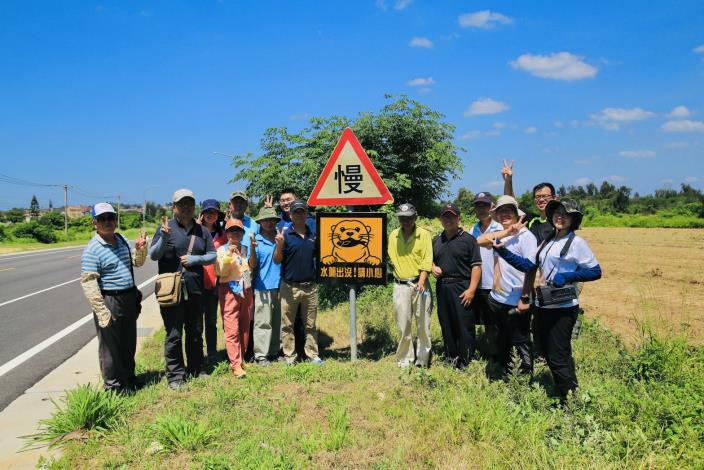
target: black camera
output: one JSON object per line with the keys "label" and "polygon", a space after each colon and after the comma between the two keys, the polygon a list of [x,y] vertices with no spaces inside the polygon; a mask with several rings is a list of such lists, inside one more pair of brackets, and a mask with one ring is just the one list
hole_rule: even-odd
{"label": "black camera", "polygon": [[540,306],[546,306],[564,303],[578,298],[576,286],[572,285],[567,285],[563,287],[556,287],[549,283],[545,286],[536,287],[536,293]]}

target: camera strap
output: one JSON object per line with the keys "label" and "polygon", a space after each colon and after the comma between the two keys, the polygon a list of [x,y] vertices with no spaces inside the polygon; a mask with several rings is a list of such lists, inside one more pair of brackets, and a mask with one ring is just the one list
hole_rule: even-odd
{"label": "camera strap", "polygon": [[[574,239],[575,235],[574,231],[571,231],[565,244],[560,252],[559,257],[558,263],[556,263],[548,274],[548,275],[544,277],[545,281],[549,279],[554,270],[558,267],[561,260],[567,253]],[[540,267],[542,272],[542,266],[547,258],[549,251],[552,246],[556,241],[553,236],[550,245],[550,247],[548,247],[543,263],[540,263],[540,255],[543,249],[547,245],[548,241],[547,239],[541,246],[536,255],[536,262]]]}

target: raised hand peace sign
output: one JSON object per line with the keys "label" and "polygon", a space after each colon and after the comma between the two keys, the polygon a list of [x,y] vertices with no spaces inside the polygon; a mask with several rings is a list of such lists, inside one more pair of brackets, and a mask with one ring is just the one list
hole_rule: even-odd
{"label": "raised hand peace sign", "polygon": [[264,203],[264,207],[267,208],[273,208],[273,196],[271,195],[267,195],[265,198]]}
{"label": "raised hand peace sign", "polygon": [[140,233],[139,236],[135,242],[135,248],[139,250],[143,248],[147,243],[147,232],[145,231],[141,231],[140,229]]}
{"label": "raised hand peace sign", "polygon": [[167,216],[162,216],[161,219],[161,232],[166,234],[170,234],[170,229],[168,224],[169,220]]}
{"label": "raised hand peace sign", "polygon": [[283,245],[284,241],[283,229],[279,228],[277,228],[277,233],[275,237],[275,241],[277,245]]}
{"label": "raised hand peace sign", "polygon": [[508,160],[504,160],[503,159],[502,164],[501,174],[504,180],[508,178],[512,178],[513,172],[513,166],[515,162],[514,160],[511,160],[510,164],[506,161]]}
{"label": "raised hand peace sign", "polygon": [[526,219],[526,215],[522,215],[518,222],[512,225],[508,228],[509,235],[517,235],[522,229],[526,227],[528,223],[525,219]]}

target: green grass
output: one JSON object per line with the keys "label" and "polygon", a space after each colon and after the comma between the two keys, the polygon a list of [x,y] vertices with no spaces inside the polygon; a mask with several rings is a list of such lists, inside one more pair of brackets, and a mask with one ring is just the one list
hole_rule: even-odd
{"label": "green grass", "polygon": [[[619,338],[594,321],[586,321],[579,339],[573,342],[580,387],[564,406],[559,406],[546,365],[537,365],[534,378],[515,377],[506,382],[488,380],[485,360],[479,359],[461,372],[435,362],[431,369],[397,369],[393,355],[396,337],[388,286],[367,289],[359,298],[360,360],[353,364],[348,361],[349,349],[343,345],[349,322],[344,307],[319,314],[320,336],[339,340],[340,348],[323,350],[327,362],[321,367],[303,364],[293,366],[249,367],[247,379],[237,381],[222,364],[210,378],[191,381],[187,392],[172,392],[159,380],[128,399],[123,424],[101,434],[89,434],[86,440],[66,442],[61,457],[48,463],[49,468],[344,468],[496,468],[500,469],[563,468],[702,468],[704,461],[704,350],[678,338],[661,338],[644,331],[639,345],[628,349]],[[163,330],[145,344],[137,363],[143,374],[162,370]],[[436,356],[441,349],[436,317],[432,329]]]}

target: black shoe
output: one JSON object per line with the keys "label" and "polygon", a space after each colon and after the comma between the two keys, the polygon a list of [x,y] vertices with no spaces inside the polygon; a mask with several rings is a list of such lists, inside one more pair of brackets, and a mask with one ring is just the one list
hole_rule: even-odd
{"label": "black shoe", "polygon": [[126,388],[135,391],[139,390],[145,387],[147,382],[135,376],[127,380],[127,384]]}
{"label": "black shoe", "polygon": [[193,373],[188,373],[187,376],[187,380],[192,380],[198,378],[206,378],[210,377],[210,375],[203,371],[199,371],[201,372]]}
{"label": "black shoe", "polygon": [[271,363],[268,359],[264,357],[265,358],[257,358],[255,361],[257,365],[262,366],[270,366],[271,364]]}

